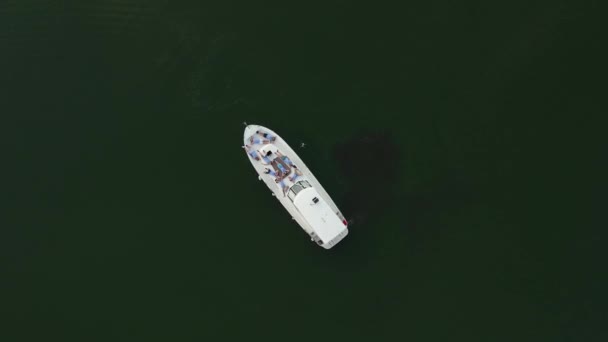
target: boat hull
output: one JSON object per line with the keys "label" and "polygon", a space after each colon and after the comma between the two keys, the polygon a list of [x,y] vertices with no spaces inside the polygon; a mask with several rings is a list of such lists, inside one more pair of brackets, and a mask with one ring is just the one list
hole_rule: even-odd
{"label": "boat hull", "polygon": [[[302,160],[286,141],[273,131],[265,127],[258,125],[249,125],[245,128],[243,141],[244,145],[251,145],[249,137],[256,136],[256,131],[268,133],[277,138],[269,144],[277,147],[277,149],[291,160],[303,174],[300,179],[306,179],[318,193],[322,200],[328,205],[331,210],[339,219],[343,226],[339,234],[319,245],[327,249],[331,248],[339,242],[348,234],[347,223],[339,209],[314,175]],[[252,158],[246,153],[247,156],[258,175],[258,178],[264,182],[270,190],[275,198],[281,203],[291,216],[312,239],[317,235],[319,228],[312,225],[310,217],[307,219],[296,206],[290,197],[285,195],[280,186],[278,186],[273,177],[264,173],[264,170],[270,166]],[[261,145],[253,145],[252,148],[261,147]]]}

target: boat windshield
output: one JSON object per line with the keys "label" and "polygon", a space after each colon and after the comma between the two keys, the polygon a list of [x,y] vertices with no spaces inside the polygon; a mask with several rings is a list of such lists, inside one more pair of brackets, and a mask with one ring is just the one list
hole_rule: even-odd
{"label": "boat windshield", "polygon": [[308,188],[311,187],[310,183],[306,180],[302,180],[304,181],[300,181],[295,184],[298,184],[304,188]]}
{"label": "boat windshield", "polygon": [[294,201],[295,197],[300,191],[304,189],[299,183],[301,182],[299,182],[295,184],[290,188],[288,195],[292,202]]}
{"label": "boat windshield", "polygon": [[306,180],[302,180],[293,185],[290,189],[288,193],[288,196],[292,202],[293,202],[297,194],[301,191],[306,188],[310,188],[311,187],[310,183]]}

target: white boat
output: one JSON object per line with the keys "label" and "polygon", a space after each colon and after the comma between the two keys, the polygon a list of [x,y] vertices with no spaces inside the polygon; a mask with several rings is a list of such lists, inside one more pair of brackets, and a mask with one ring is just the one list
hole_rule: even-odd
{"label": "white boat", "polygon": [[268,128],[257,125],[248,125],[244,132],[244,148],[247,156],[258,174],[258,179],[264,181],[272,193],[286,209],[292,217],[310,237],[314,241],[320,246],[326,249],[330,249],[342,240],[348,233],[348,223],[331,198],[304,163],[290,146],[277,134]]}

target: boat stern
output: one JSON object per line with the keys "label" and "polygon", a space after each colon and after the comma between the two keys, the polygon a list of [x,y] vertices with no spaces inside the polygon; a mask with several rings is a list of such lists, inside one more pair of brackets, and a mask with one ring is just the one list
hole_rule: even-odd
{"label": "boat stern", "polygon": [[345,227],[343,231],[342,231],[335,237],[329,241],[320,246],[326,249],[330,249],[340,242],[345,237],[348,235],[348,229]]}

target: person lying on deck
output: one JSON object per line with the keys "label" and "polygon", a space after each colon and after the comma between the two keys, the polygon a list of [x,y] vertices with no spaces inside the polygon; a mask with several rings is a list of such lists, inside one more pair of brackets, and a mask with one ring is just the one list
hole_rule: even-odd
{"label": "person lying on deck", "polygon": [[245,145],[241,147],[244,148],[249,156],[255,160],[260,160],[260,158],[257,150],[250,150],[251,147],[249,145]]}
{"label": "person lying on deck", "polygon": [[281,152],[277,150],[276,152],[277,156],[279,156],[286,164],[290,166],[294,166],[292,161],[286,156],[284,156]]}
{"label": "person lying on deck", "polygon": [[271,163],[271,159],[268,157],[273,154],[271,153],[273,152],[270,151],[266,152],[266,155],[262,155],[262,158],[265,163],[269,164]]}
{"label": "person lying on deck", "polygon": [[275,177],[275,182],[279,177],[279,176],[275,171],[268,168],[265,168],[264,173],[267,174],[271,175],[271,176]]}
{"label": "person lying on deck", "polygon": [[278,179],[274,181],[277,182],[281,187],[283,191],[283,195],[284,197],[289,189],[289,188],[282,179],[280,180],[279,181]]}
{"label": "person lying on deck", "polygon": [[251,137],[250,138],[250,143],[253,144],[267,144],[271,141],[267,139],[254,138],[253,136]]}
{"label": "person lying on deck", "polygon": [[289,179],[291,182],[295,182],[295,181],[298,177],[303,175],[303,174],[294,164],[293,166],[294,170],[293,174],[289,177]]}
{"label": "person lying on deck", "polygon": [[284,166],[280,163],[276,163],[276,165],[280,171],[281,174],[286,174],[287,171]]}
{"label": "person lying on deck", "polygon": [[261,135],[265,138],[271,140],[269,141],[274,141],[276,140],[276,136],[273,135],[268,133],[264,133],[261,131],[256,131],[256,133]]}

